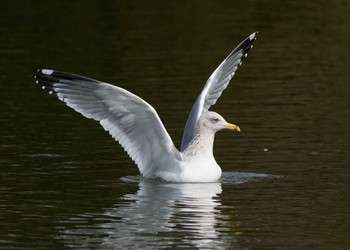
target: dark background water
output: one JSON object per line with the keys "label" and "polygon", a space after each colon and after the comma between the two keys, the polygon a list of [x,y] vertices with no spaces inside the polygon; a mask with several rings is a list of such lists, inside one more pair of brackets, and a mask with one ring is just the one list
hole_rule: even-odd
{"label": "dark background water", "polygon": [[[349,190],[350,136],[350,82],[349,77],[350,59],[350,2],[345,0],[329,1],[158,1],[3,1],[0,12],[0,249],[100,248],[180,248],[253,249],[257,248],[348,249],[350,242]],[[175,144],[179,147],[184,125],[191,107],[209,75],[240,41],[257,29],[260,33],[253,49],[225,92],[213,109],[241,127],[242,134],[222,132],[217,135],[214,149],[216,158],[225,173],[220,183],[208,184],[178,184],[139,180],[137,168],[120,147],[98,124],[82,117],[41,90],[33,81],[37,68],[52,68],[80,74],[118,85],[140,96],[156,108]]]}

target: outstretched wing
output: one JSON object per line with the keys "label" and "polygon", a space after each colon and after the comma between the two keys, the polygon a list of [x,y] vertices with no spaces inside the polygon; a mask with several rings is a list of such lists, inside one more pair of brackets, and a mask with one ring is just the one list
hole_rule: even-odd
{"label": "outstretched wing", "polygon": [[37,83],[50,93],[84,116],[99,121],[103,128],[110,133],[111,136],[120,143],[129,155],[136,163],[142,175],[146,177],[152,177],[153,173],[163,166],[169,165],[169,159],[178,159],[181,157],[179,152],[175,147],[154,108],[146,102],[137,96],[121,88],[89,78],[73,74],[45,69],[39,70],[36,77]]}
{"label": "outstretched wing", "polygon": [[198,120],[202,113],[208,111],[209,108],[216,103],[216,102],[228,85],[238,67],[241,65],[243,59],[247,56],[247,52],[252,48],[252,43],[256,40],[256,36],[258,32],[253,33],[238,45],[228,56],[216,69],[209,78],[206,83],[201,93],[198,97],[195,103],[192,108],[191,112],[187,120],[182,140],[181,151],[184,151],[193,138],[195,133],[195,128]]}

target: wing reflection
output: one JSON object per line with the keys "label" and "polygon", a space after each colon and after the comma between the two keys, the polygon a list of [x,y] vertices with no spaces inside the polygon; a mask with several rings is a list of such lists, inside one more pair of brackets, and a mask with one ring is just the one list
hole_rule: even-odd
{"label": "wing reflection", "polygon": [[[228,247],[230,243],[229,236],[224,230],[218,230],[219,226],[224,224],[225,219],[220,210],[221,202],[219,196],[222,192],[221,183],[170,183],[145,180],[139,182],[139,190],[134,194],[129,194],[122,197],[121,201],[113,208],[107,209],[100,217],[104,219],[104,223],[91,225],[91,222],[77,228],[70,230],[65,230],[62,236],[68,246],[91,247],[96,246],[109,249],[114,248],[128,248],[137,249],[157,247],[176,247],[212,248],[219,249]],[[99,221],[95,214],[94,220]]]}

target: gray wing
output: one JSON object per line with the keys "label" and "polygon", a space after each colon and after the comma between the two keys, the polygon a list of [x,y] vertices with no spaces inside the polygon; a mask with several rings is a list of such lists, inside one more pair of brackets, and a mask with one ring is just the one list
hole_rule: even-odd
{"label": "gray wing", "polygon": [[182,140],[181,151],[185,150],[193,138],[194,137],[195,129],[198,120],[202,113],[208,111],[209,108],[216,103],[216,102],[228,85],[238,67],[241,65],[243,59],[247,56],[247,52],[252,48],[252,43],[256,40],[256,36],[258,32],[254,32],[237,46],[228,56],[216,69],[209,78],[206,83],[201,93],[193,106],[189,116],[187,120]]}
{"label": "gray wing", "polygon": [[146,177],[153,177],[153,173],[163,166],[167,166],[172,159],[176,160],[181,157],[179,152],[175,147],[154,108],[146,102],[137,96],[121,88],[89,78],[73,74],[50,70],[39,70],[37,76],[37,83],[50,93],[84,116],[99,121],[103,128],[110,133],[111,136],[120,143],[137,165],[141,173]]}

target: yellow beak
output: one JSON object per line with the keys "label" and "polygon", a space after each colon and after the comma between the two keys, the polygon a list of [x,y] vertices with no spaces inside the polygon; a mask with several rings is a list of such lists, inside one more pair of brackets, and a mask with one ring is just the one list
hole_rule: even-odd
{"label": "yellow beak", "polygon": [[228,123],[225,127],[226,128],[236,132],[240,132],[241,131],[239,127],[236,125]]}

